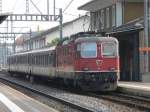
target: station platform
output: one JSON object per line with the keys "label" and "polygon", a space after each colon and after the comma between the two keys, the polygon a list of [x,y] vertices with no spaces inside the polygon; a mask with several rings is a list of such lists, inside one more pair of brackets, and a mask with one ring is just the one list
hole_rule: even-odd
{"label": "station platform", "polygon": [[118,92],[131,94],[140,96],[149,97],[150,99],[150,83],[135,82],[126,82],[120,81],[118,82],[118,86],[117,90]]}
{"label": "station platform", "polygon": [[16,90],[8,86],[1,83],[0,84],[0,112],[58,112],[58,111],[52,108],[48,107],[48,106],[37,101],[31,98]]}

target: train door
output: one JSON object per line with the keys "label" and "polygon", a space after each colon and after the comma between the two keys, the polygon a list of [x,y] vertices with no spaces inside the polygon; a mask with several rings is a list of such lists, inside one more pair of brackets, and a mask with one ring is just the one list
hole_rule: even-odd
{"label": "train door", "polygon": [[28,54],[28,66],[29,64],[28,69],[29,74],[32,74],[32,68],[33,70],[32,63],[32,55],[30,54]]}

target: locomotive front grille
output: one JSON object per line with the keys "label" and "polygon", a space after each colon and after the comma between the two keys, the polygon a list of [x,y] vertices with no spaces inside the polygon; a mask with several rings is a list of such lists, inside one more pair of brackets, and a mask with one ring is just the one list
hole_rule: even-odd
{"label": "locomotive front grille", "polygon": [[82,76],[83,76],[82,79],[86,81],[99,81],[103,83],[106,82],[113,82],[117,81],[117,73],[115,72],[102,72],[104,73],[101,72],[99,73],[83,73]]}

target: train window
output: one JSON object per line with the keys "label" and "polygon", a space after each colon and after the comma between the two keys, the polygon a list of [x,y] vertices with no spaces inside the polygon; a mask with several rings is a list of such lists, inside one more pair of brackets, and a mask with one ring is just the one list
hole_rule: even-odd
{"label": "train window", "polygon": [[47,65],[46,62],[46,53],[44,56],[44,64]]}
{"label": "train window", "polygon": [[45,55],[41,56],[43,57],[42,64],[43,65],[45,65]]}
{"label": "train window", "polygon": [[46,65],[48,65],[48,53],[46,56]]}
{"label": "train window", "polygon": [[40,65],[40,56],[38,56],[38,65]]}
{"label": "train window", "polygon": [[115,51],[117,51],[116,44],[114,43],[103,43],[102,46],[102,55],[105,56],[116,56],[117,52]]}
{"label": "train window", "polygon": [[43,55],[43,65],[45,65],[45,55]]}
{"label": "train window", "polygon": [[47,55],[45,55],[45,65],[47,65]]}
{"label": "train window", "polygon": [[33,54],[32,64],[35,65],[35,56]]}
{"label": "train window", "polygon": [[42,66],[44,62],[43,59],[44,61],[44,56],[42,54],[41,56],[41,64]]}
{"label": "train window", "polygon": [[43,55],[41,55],[41,65],[43,65]]}
{"label": "train window", "polygon": [[51,54],[49,54],[48,60],[49,66],[51,63]]}
{"label": "train window", "polygon": [[40,64],[38,62],[38,56],[36,56],[36,65]]}
{"label": "train window", "polygon": [[41,56],[39,54],[39,60],[37,61],[39,61],[39,65],[41,65],[41,61],[40,60],[41,60]]}
{"label": "train window", "polygon": [[41,55],[41,65],[44,65],[44,57],[45,56]]}
{"label": "train window", "polygon": [[42,65],[42,56],[40,54],[40,65]]}
{"label": "train window", "polygon": [[79,58],[80,57],[81,45],[82,44],[77,44],[76,49],[77,50],[76,53],[76,57]]}
{"label": "train window", "polygon": [[39,65],[39,56],[37,54],[36,62],[37,60],[37,65]]}
{"label": "train window", "polygon": [[27,63],[28,61],[28,56],[26,54],[26,64],[29,64]]}
{"label": "train window", "polygon": [[34,65],[36,65],[36,54],[34,57]]}
{"label": "train window", "polygon": [[36,65],[38,65],[38,56],[36,56]]}
{"label": "train window", "polygon": [[41,64],[44,65],[44,55],[42,55],[42,59]]}
{"label": "train window", "polygon": [[92,43],[81,43],[81,49],[80,53],[82,58],[93,58],[97,57],[97,44],[93,42],[94,43],[90,42]]}
{"label": "train window", "polygon": [[45,65],[45,55],[43,55],[43,65]]}

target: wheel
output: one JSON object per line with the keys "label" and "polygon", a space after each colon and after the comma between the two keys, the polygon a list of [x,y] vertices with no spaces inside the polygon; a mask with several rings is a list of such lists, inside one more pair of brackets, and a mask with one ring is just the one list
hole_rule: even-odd
{"label": "wheel", "polygon": [[64,77],[63,81],[66,86],[68,85],[68,80],[65,78]]}
{"label": "wheel", "polygon": [[29,79],[30,76],[28,75],[26,75],[26,79]]}
{"label": "wheel", "polygon": [[12,77],[16,76],[12,73],[9,75]]}
{"label": "wheel", "polygon": [[73,81],[73,87],[76,88],[77,88],[77,82],[75,78]]}
{"label": "wheel", "polygon": [[34,76],[30,76],[29,80],[32,85],[34,82]]}

